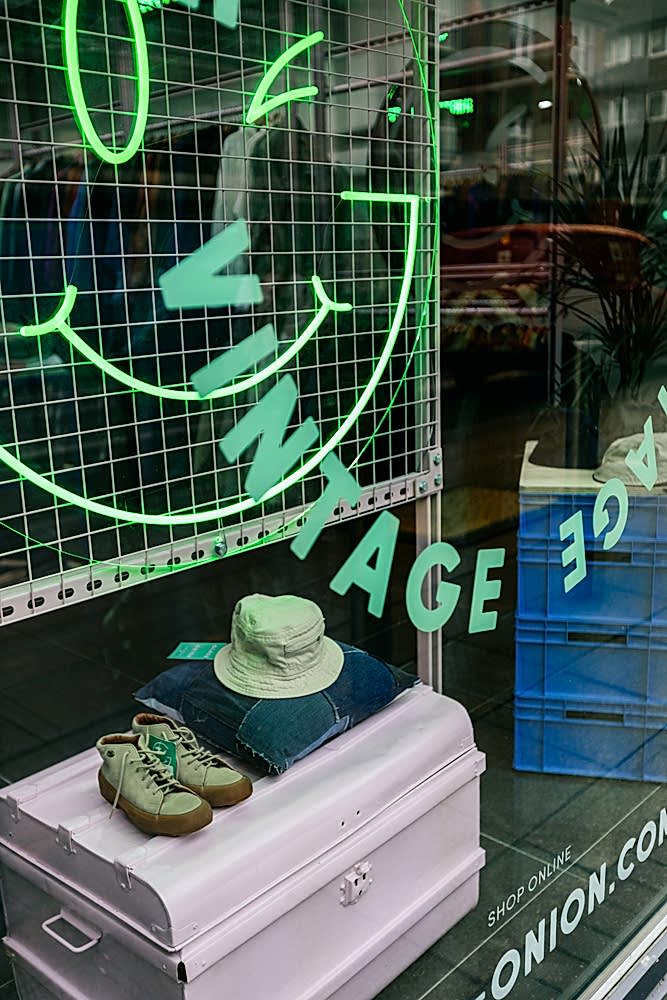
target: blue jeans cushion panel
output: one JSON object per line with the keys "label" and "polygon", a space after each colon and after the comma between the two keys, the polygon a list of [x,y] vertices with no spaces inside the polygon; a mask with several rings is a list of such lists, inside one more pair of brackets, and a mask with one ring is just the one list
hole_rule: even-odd
{"label": "blue jeans cushion panel", "polygon": [[219,749],[248,760],[272,774],[279,774],[326,742],[381,710],[403,691],[419,683],[418,678],[356,648],[339,642],[344,654],[344,665],[336,681],[323,691],[305,697],[281,699],[258,699],[238,694],[225,687],[216,677],[211,661],[178,662],[135,693],[135,698],[146,706],[181,720],[201,738]]}

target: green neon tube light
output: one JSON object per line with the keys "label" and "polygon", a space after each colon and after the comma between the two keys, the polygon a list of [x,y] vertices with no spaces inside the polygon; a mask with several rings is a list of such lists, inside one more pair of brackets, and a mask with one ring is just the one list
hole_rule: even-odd
{"label": "green neon tube light", "polygon": [[442,43],[446,41],[449,36],[449,31],[444,31],[446,32],[442,32],[439,36],[439,41]]}
{"label": "green neon tube light", "polygon": [[387,115],[389,120],[392,125],[397,121],[400,116],[402,112],[402,107],[397,105],[395,106],[388,107],[387,111]]}
{"label": "green neon tube light", "polygon": [[324,288],[321,280],[318,275],[313,275],[311,279],[316,296],[322,305],[322,308],[326,308],[328,313],[329,311],[342,313],[351,312],[353,308],[350,303],[344,302],[339,303],[329,297]]}
{"label": "green neon tube light", "polygon": [[323,31],[317,31],[295,43],[282,53],[269,68],[262,79],[252,99],[246,115],[246,124],[251,125],[277,108],[290,102],[306,100],[315,96],[319,93],[319,88],[314,85],[291,89],[273,97],[268,97],[268,93],[274,82],[291,61],[304,52],[323,41],[325,37]]}
{"label": "green neon tube light", "polygon": [[136,77],[136,106],[132,131],[125,147],[115,151],[106,146],[99,137],[89,113],[82,87],[77,29],[79,0],[64,0],[63,15],[63,51],[66,82],[76,121],[83,138],[100,159],[111,164],[121,164],[131,159],[140,147],[144,136],[148,115],[150,84],[150,72],[146,38],[141,11],[137,0],[123,0],[132,32]]}
{"label": "green neon tube light", "polygon": [[[65,291],[64,299],[52,317],[41,323],[21,327],[19,333],[23,336],[39,336],[57,331],[67,340],[71,347],[100,369],[107,376],[135,391],[164,399],[201,402],[202,398],[198,391],[164,387],[139,379],[115,365],[92,347],[70,327],[68,320],[76,300],[77,288],[70,284]],[[222,398],[238,394],[259,384],[283,368],[305,345],[318,331],[331,312],[350,312],[353,306],[348,303],[339,303],[331,299],[325,291],[319,276],[313,275],[312,282],[315,294],[320,303],[317,313],[305,329],[279,357],[258,372],[241,380],[215,390],[207,396],[207,400]]]}
{"label": "green neon tube light", "polygon": [[[262,503],[278,495],[302,479],[317,467],[324,457],[335,448],[355,424],[375,390],[390,359],[406,313],[415,267],[418,243],[420,196],[413,194],[388,194],[348,191],[341,193],[342,200],[403,205],[408,214],[408,236],[403,277],[397,305],[385,344],[372,375],[350,412],[327,442],[309,459],[282,481],[266,492],[258,502]],[[4,446],[0,446],[0,459],[16,474],[56,498],[79,507],[89,512],[120,521],[149,525],[173,526],[208,523],[238,514],[255,506],[255,500],[251,497],[212,510],[178,513],[148,514],[142,511],[128,511],[90,499],[65,488],[34,470]],[[68,303],[64,300],[54,318],[59,319],[70,314],[66,311]]]}

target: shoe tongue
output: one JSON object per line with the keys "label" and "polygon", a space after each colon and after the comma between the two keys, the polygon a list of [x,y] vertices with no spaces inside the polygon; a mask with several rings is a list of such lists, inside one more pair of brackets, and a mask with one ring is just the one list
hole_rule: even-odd
{"label": "shoe tongue", "polygon": [[168,720],[164,719],[150,724],[144,727],[145,734],[156,737],[163,737],[167,739],[172,739],[174,734],[171,724]]}

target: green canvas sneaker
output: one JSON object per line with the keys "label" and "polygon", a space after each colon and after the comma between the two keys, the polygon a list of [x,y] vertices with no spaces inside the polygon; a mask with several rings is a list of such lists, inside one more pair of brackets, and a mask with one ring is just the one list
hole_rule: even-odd
{"label": "green canvas sneaker", "polygon": [[103,797],[112,804],[112,811],[118,806],[134,824],[145,833],[153,835],[180,836],[200,830],[212,821],[212,811],[208,803],[176,781],[170,769],[150,750],[148,737],[143,735],[111,734],[100,738],[96,745],[103,762],[98,775],[99,788]]}
{"label": "green canvas sneaker", "polygon": [[171,773],[180,784],[186,786],[214,807],[225,807],[234,805],[249,797],[252,792],[252,784],[247,777],[234,770],[220,758],[202,747],[191,730],[167,718],[147,713],[140,713],[133,718],[132,731],[146,736],[150,747],[170,769]]}

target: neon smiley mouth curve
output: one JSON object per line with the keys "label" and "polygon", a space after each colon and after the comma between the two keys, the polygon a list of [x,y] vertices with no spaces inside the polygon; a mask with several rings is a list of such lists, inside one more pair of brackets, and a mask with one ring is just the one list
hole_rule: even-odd
{"label": "neon smiley mouth curve", "polygon": [[[142,511],[128,511],[93,500],[64,488],[30,467],[4,446],[0,445],[0,459],[16,474],[56,498],[85,510],[118,521],[147,525],[175,526],[209,523],[246,511],[280,494],[317,468],[322,460],[338,445],[358,419],[375,390],[390,359],[406,314],[415,268],[418,244],[421,197],[416,194],[385,194],[364,192],[344,191],[341,196],[346,201],[367,201],[383,204],[402,204],[406,212],[407,237],[404,269],[400,291],[386,340],[371,377],[350,411],[335,431],[312,456],[264,494],[258,501],[250,497],[216,509],[183,513],[149,514]],[[324,296],[321,309],[327,309],[327,314],[337,307],[345,310],[346,304],[335,303],[320,289]],[[202,397],[195,393],[196,400],[202,401]],[[231,391],[240,391],[237,384]]]}
{"label": "neon smiley mouth curve", "polygon": [[352,304],[335,302],[327,294],[319,277],[316,273],[311,280],[315,295],[320,304],[316,314],[306,328],[282,354],[258,373],[203,395],[196,390],[176,389],[161,386],[141,380],[119,368],[94,349],[73,330],[68,321],[77,297],[77,288],[71,284],[67,286],[63,300],[53,315],[44,322],[21,327],[19,333],[24,337],[39,336],[55,332],[60,333],[70,346],[109,377],[135,391],[164,399],[201,402],[231,396],[257,385],[285,367],[290,361],[318,331],[331,313],[352,311]]}

